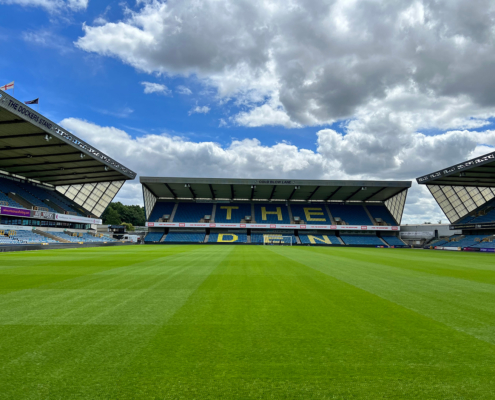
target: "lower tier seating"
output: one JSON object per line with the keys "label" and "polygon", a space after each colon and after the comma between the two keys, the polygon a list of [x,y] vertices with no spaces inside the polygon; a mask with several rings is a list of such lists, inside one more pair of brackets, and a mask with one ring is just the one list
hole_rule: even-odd
{"label": "lower tier seating", "polygon": [[247,243],[247,234],[245,233],[211,233],[209,236],[208,243]]}
{"label": "lower tier seating", "polygon": [[302,244],[334,244],[341,245],[341,243],[338,238],[334,235],[320,235],[322,234],[317,235],[301,234],[300,232],[299,237],[300,239]]}
{"label": "lower tier seating", "polygon": [[205,232],[196,233],[198,232],[171,232],[166,235],[165,242],[170,243],[203,243],[205,238]]}
{"label": "lower tier seating", "polygon": [[389,245],[394,246],[404,246],[405,244],[401,239],[395,236],[382,236],[382,239],[386,241]]}
{"label": "lower tier seating", "polygon": [[150,232],[145,236],[144,241],[147,242],[159,242],[163,236],[164,234],[164,232]]}
{"label": "lower tier seating", "polygon": [[383,246],[384,244],[377,236],[371,235],[343,235],[341,234],[340,236],[344,243],[348,245],[374,245]]}

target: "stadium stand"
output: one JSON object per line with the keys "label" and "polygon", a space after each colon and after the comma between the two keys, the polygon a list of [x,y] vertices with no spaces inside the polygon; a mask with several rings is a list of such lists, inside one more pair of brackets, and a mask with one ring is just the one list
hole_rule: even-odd
{"label": "stadium stand", "polygon": [[338,217],[342,219],[347,225],[373,225],[373,223],[370,219],[363,206],[362,205],[358,205],[328,204],[329,209],[334,219]]}
{"label": "stadium stand", "polygon": [[205,239],[205,233],[203,232],[197,233],[199,232],[169,232],[165,238],[165,242],[170,243],[203,243]]}
{"label": "stadium stand", "polygon": [[385,206],[381,205],[368,205],[367,208],[372,217],[376,220],[376,218],[380,218],[389,225],[391,226],[395,226],[398,224],[397,223],[392,216]]}
{"label": "stadium stand", "polygon": [[269,203],[265,203],[259,204],[255,203],[254,207],[255,209],[255,221],[258,223],[283,224],[291,224],[287,207],[285,204]]}
{"label": "stadium stand", "polygon": [[492,235],[490,238],[490,241],[484,241],[477,244],[472,247],[487,248],[495,248],[495,239]]}
{"label": "stadium stand", "polygon": [[292,243],[294,244],[298,243],[295,236],[290,234],[286,234],[264,233],[265,234],[259,233],[254,233],[252,234],[251,235],[251,243],[254,243],[261,244],[265,243],[265,236],[268,237],[273,238],[275,239],[278,235],[280,238],[285,237],[291,237]]}
{"label": "stadium stand", "polygon": [[340,236],[344,243],[348,245],[374,245],[383,246],[384,244],[377,236],[373,235],[345,235],[341,234]]}
{"label": "stadium stand", "polygon": [[164,234],[164,232],[148,232],[144,239],[145,242],[159,242],[163,236]]}
{"label": "stadium stand", "polygon": [[252,217],[251,204],[249,203],[217,203],[216,206],[215,218],[214,222],[219,223],[241,223],[247,215]]}
{"label": "stadium stand", "polygon": [[52,212],[58,212],[46,204],[40,199],[36,197],[27,191],[24,185],[20,184],[18,185],[13,181],[4,178],[0,178],[0,185],[3,191],[15,193],[16,194],[34,206],[51,211]]}
{"label": "stadium stand", "polygon": [[212,203],[179,203],[174,218],[174,222],[182,222],[195,223],[199,222],[203,219],[205,215],[212,215],[213,205]]}
{"label": "stadium stand", "polygon": [[208,243],[247,243],[247,234],[245,233],[230,233],[227,232],[223,233],[210,233],[208,240]]}
{"label": "stadium stand", "polygon": [[165,215],[171,215],[175,205],[175,203],[171,202],[157,202],[154,207],[152,213],[150,214],[149,221],[152,222],[156,222]]}
{"label": "stadium stand", "polygon": [[17,240],[13,237],[4,236],[0,236],[0,245],[14,245],[23,244],[23,242]]}
{"label": "stadium stand", "polygon": [[386,236],[382,235],[382,239],[390,245],[393,246],[402,246],[406,245],[401,239],[395,236]]}
{"label": "stadium stand", "polygon": [[461,247],[473,247],[481,242],[484,238],[489,237],[486,235],[481,235],[477,234],[475,235],[465,235],[450,241],[450,242],[444,245],[444,246]]}
{"label": "stadium stand", "polygon": [[[1,191],[0,192],[0,200],[1,204],[6,205],[12,207],[23,208],[21,205],[14,200],[10,198],[4,193]],[[0,190],[3,190],[3,189],[0,185]]]}
{"label": "stadium stand", "polygon": [[24,243],[30,244],[31,243],[56,243],[58,242],[50,238],[44,237],[35,233],[31,231],[25,230],[19,230],[14,233],[15,234],[10,235],[10,237]]}
{"label": "stadium stand", "polygon": [[303,205],[299,204],[291,204],[290,206],[292,213],[293,218],[296,217],[300,217],[301,221],[308,224],[324,224],[328,225],[333,224],[328,214],[324,205],[306,204]]}
{"label": "stadium stand", "polygon": [[299,233],[299,237],[301,241],[302,244],[330,244],[341,245],[341,243],[335,235],[327,234],[329,235],[323,235],[321,234],[317,235],[303,234]]}

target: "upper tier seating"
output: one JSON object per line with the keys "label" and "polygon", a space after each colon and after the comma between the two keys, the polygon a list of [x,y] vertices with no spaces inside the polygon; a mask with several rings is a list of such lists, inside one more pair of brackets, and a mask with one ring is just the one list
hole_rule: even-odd
{"label": "upper tier seating", "polygon": [[173,222],[182,222],[195,223],[199,222],[206,215],[212,215],[213,205],[212,203],[179,203]]}
{"label": "upper tier seating", "polygon": [[176,203],[170,202],[156,202],[148,220],[150,222],[157,222],[159,218],[162,218],[164,214],[165,215],[171,215],[174,207]]}
{"label": "upper tier seating", "polygon": [[491,241],[493,242],[482,242],[475,245],[472,247],[487,248],[495,248],[495,241]]}
{"label": "upper tier seating", "polygon": [[250,216],[254,219],[252,215],[251,207],[251,203],[217,203],[216,206],[215,219],[214,223],[240,223],[246,216]]}
{"label": "upper tier seating", "polygon": [[291,204],[290,206],[292,213],[293,218],[298,217],[307,224],[316,224],[331,225],[332,223],[324,205],[310,204],[303,204],[305,205],[297,204]]}
{"label": "upper tier seating", "polygon": [[245,233],[229,233],[225,232],[227,233],[211,233],[209,236],[208,243],[247,243],[247,234]]}
{"label": "upper tier seating", "polygon": [[285,204],[268,203],[264,203],[260,204],[255,203],[255,219],[256,223],[261,224],[291,224],[287,207]]}
{"label": "upper tier seating", "polygon": [[374,245],[383,246],[384,244],[377,236],[373,235],[343,235],[341,234],[340,236],[343,241],[348,245]]}
{"label": "upper tier seating", "polygon": [[389,225],[391,226],[395,226],[398,224],[397,223],[392,216],[386,207],[387,206],[381,205],[367,205],[367,208],[369,212],[374,219],[379,218],[380,218]]}
{"label": "upper tier seating", "polygon": [[335,235],[327,234],[329,235],[320,235],[322,234],[317,235],[303,234],[299,233],[299,237],[301,241],[302,244],[336,244],[341,245],[341,243]]}
{"label": "upper tier seating", "polygon": [[347,225],[373,225],[372,221],[371,221],[362,205],[354,205],[332,204],[328,204],[329,209],[334,219],[338,217],[347,223]]}
{"label": "upper tier seating", "polygon": [[477,217],[470,220],[469,223],[484,223],[491,222],[495,221],[495,208],[493,208],[486,214],[482,216]]}
{"label": "upper tier seating", "polygon": [[401,239],[395,236],[383,236],[382,234],[382,239],[386,241],[389,245],[394,246],[404,246],[405,244]]}
{"label": "upper tier seating", "polygon": [[205,232],[171,232],[166,235],[165,242],[170,243],[203,243],[205,238]]}
{"label": "upper tier seating", "polygon": [[159,242],[163,236],[164,234],[164,232],[148,232],[144,239],[145,242]]}
{"label": "upper tier seating", "polygon": [[[0,191],[0,202],[5,202],[8,206],[12,207],[23,208],[20,204],[15,201],[7,196],[7,195]],[[2,186],[0,186],[0,190],[4,189],[2,187]],[[0,205],[5,205],[3,204],[2,204],[0,203]]]}
{"label": "upper tier seating", "polygon": [[[60,210],[56,210],[46,204],[43,200],[49,200],[65,211],[81,216],[85,216],[76,209],[72,208],[70,201],[58,192],[36,186],[29,183],[23,183],[14,181],[0,177],[0,192],[8,193],[11,192],[15,193],[27,201],[35,206],[45,208],[53,212],[60,212]],[[24,207],[7,196],[0,193],[0,200],[9,202],[9,206],[21,208],[25,208]]]}
{"label": "upper tier seating", "polygon": [[294,235],[286,234],[268,234],[254,233],[252,234],[251,235],[251,243],[262,243],[260,244],[267,242],[268,244],[269,239],[275,239],[275,240],[279,239],[284,241],[284,243],[289,243],[292,241],[293,245],[297,243],[296,237]]}

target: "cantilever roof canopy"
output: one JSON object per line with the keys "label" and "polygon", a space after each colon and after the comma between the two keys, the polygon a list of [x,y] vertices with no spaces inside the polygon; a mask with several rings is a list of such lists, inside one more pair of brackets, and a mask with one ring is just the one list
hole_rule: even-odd
{"label": "cantilever roof canopy", "polygon": [[78,138],[16,99],[4,92],[0,91],[0,170],[23,177],[55,186],[128,180],[135,178],[136,174],[119,163]]}
{"label": "cantilever roof canopy", "polygon": [[493,152],[455,165],[426,175],[416,179],[419,184],[427,184],[457,186],[484,187],[495,187],[495,152]]}
{"label": "cantilever roof canopy", "polygon": [[461,221],[466,215],[471,215],[484,207],[489,202],[495,198],[495,152],[493,152],[455,165],[433,173],[417,178],[417,183],[426,185],[445,214],[451,223]]}
{"label": "cantilever roof canopy", "polygon": [[321,180],[305,180],[247,179],[197,178],[171,178],[141,177],[140,182],[152,193],[155,198],[186,199],[207,199],[216,200],[220,199],[241,200],[271,200],[316,201],[352,201],[383,202],[412,186],[410,181],[363,181]]}

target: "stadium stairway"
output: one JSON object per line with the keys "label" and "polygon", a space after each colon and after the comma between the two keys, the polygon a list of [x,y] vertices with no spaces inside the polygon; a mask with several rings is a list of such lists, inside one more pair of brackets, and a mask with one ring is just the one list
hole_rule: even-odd
{"label": "stadium stairway", "polygon": [[19,195],[13,192],[9,192],[8,191],[7,196],[22,207],[27,209],[31,209],[33,208],[33,204],[32,204]]}
{"label": "stadium stairway", "polygon": [[209,222],[215,222],[216,213],[217,205],[215,202],[213,205],[211,217],[211,221]]}
{"label": "stadium stairway", "polygon": [[62,243],[72,243],[69,241],[41,230],[35,229],[33,229],[33,232],[39,235],[56,241]]}
{"label": "stadium stairway", "polygon": [[[389,246],[391,246],[381,237],[379,237],[379,238],[384,245],[388,247]],[[371,214],[370,217],[371,219]]]}
{"label": "stadium stairway", "polygon": [[327,204],[325,204],[325,208],[330,218],[332,224],[335,225],[336,223],[331,212],[330,211],[330,210]]}
{"label": "stadium stairway", "polygon": [[205,234],[205,238],[203,243],[208,243],[210,235],[211,234]]}
{"label": "stadium stairway", "polygon": [[371,221],[373,225],[377,225],[376,221],[375,220],[372,216],[365,204],[363,204],[363,207],[368,216]]}

